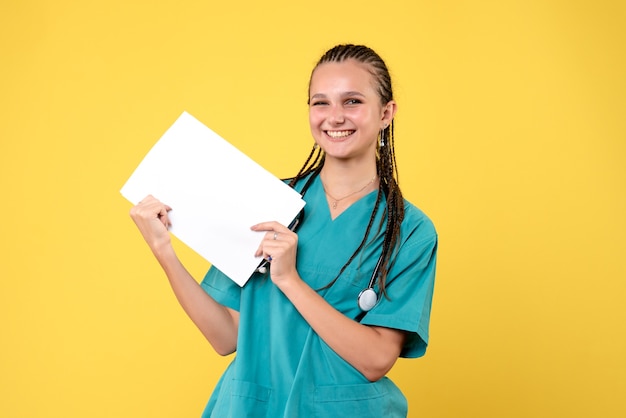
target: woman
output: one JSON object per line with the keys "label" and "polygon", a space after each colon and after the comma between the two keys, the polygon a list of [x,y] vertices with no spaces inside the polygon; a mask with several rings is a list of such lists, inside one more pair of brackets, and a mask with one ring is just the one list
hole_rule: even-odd
{"label": "woman", "polygon": [[289,185],[300,191],[307,202],[296,229],[271,221],[252,226],[253,230],[266,232],[256,255],[271,262],[268,272],[256,272],[242,289],[212,266],[200,286],[189,274],[174,253],[167,229],[169,207],[150,196],[132,209],[130,214],[163,268],[182,307],[220,355],[237,354],[219,382],[205,410],[203,417],[345,417],[404,417],[407,413],[407,400],[386,375],[399,357],[421,357],[426,349],[437,252],[437,235],[431,222],[419,209],[403,199],[397,180],[394,151],[393,124],[397,106],[393,98],[389,73],[384,61],[366,46],[338,45],[324,54],[312,72],[309,87],[310,128],[315,142],[311,155]]}

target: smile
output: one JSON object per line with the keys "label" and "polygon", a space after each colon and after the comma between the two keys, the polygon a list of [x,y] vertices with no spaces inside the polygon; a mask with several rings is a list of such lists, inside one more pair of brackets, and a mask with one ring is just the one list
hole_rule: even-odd
{"label": "smile", "polygon": [[325,131],[326,134],[332,138],[337,138],[335,139],[344,138],[356,132],[354,130],[344,130],[340,131]]}

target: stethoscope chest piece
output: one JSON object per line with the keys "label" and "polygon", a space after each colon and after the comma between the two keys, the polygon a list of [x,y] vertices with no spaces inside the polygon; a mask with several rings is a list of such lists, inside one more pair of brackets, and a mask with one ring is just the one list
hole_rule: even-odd
{"label": "stethoscope chest piece", "polygon": [[376,304],[378,300],[377,294],[373,288],[369,287],[364,289],[360,292],[357,300],[359,308],[363,311],[368,311],[372,309]]}

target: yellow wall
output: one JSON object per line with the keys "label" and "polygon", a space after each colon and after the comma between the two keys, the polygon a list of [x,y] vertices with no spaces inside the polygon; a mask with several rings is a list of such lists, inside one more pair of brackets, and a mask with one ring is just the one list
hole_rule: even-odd
{"label": "yellow wall", "polygon": [[[386,58],[395,78],[399,106],[397,134],[401,183],[407,197],[433,217],[441,236],[439,270],[432,321],[432,343],[424,359],[399,362],[391,374],[409,397],[412,417],[626,417],[626,262],[626,100],[625,7],[623,1],[352,1],[320,0],[302,5],[292,0],[256,2],[162,1],[5,1],[0,7],[0,316],[0,417],[197,417],[227,361],[215,355],[177,305],[162,273],[128,217],[129,205],[118,191],[145,153],[183,110],[190,112],[280,177],[294,173],[311,145],[307,122],[306,87],[312,64],[324,50],[338,42],[368,43]],[[199,280],[209,265],[177,242],[181,257]]]}

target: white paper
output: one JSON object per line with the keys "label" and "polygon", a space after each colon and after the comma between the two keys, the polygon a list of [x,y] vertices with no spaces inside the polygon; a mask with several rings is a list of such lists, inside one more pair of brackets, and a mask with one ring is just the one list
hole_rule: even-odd
{"label": "white paper", "polygon": [[169,213],[172,224],[170,232],[241,286],[245,284],[262,259],[254,255],[265,233],[249,230],[252,225],[267,221],[276,221],[287,226],[303,207],[304,202],[298,193],[252,160],[188,113],[184,112],[149,152],[122,188],[120,193],[134,205],[149,194],[173,208]]}

